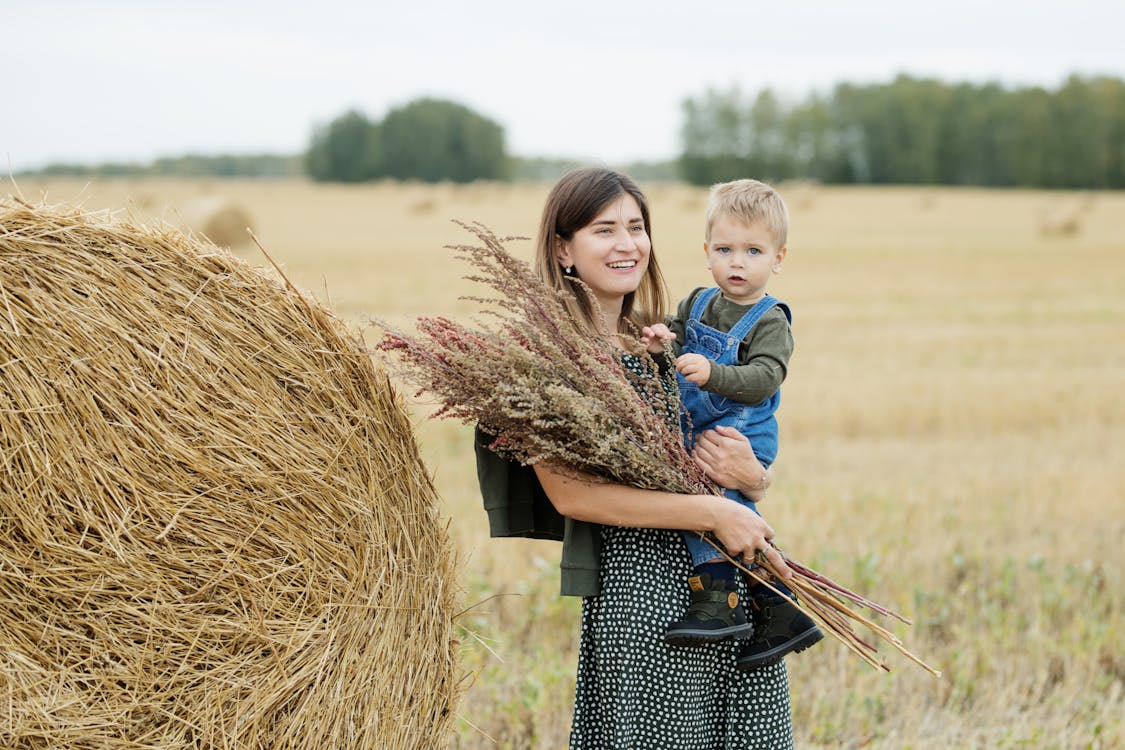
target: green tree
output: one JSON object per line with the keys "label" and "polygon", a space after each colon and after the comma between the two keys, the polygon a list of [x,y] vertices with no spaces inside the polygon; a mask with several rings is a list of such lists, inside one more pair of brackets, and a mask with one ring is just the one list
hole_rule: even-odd
{"label": "green tree", "polygon": [[791,111],[785,123],[785,147],[789,150],[791,175],[815,179],[824,182],[848,182],[849,171],[845,161],[845,145],[842,136],[834,125],[829,102],[814,94],[810,99]]}
{"label": "green tree", "polygon": [[1077,188],[1125,188],[1125,82],[1119,79],[1071,77],[1055,92],[1037,88],[1007,89],[998,84],[953,84],[901,75],[890,83],[865,85],[839,84],[825,100],[814,95],[802,104],[787,107],[767,89],[750,104],[736,89],[685,100],[680,176],[699,185],[748,175],[766,178],[811,177],[828,182],[912,183]]}
{"label": "green tree", "polygon": [[708,184],[746,176],[751,171],[749,130],[745,126],[746,113],[749,108],[738,89],[734,88],[725,91],[709,90],[699,99],[689,98],[683,102],[684,123],[681,129],[683,148],[679,162],[680,173],[684,179],[695,184]]}
{"label": "green tree", "polygon": [[310,177],[317,181],[358,182],[369,180],[377,176],[381,169],[379,127],[358,111],[352,110],[342,115],[315,132],[305,160],[306,169]]}
{"label": "green tree", "polygon": [[498,179],[505,176],[507,164],[503,128],[493,121],[460,104],[444,100],[426,98],[411,102],[388,113],[379,126],[379,145],[383,155],[379,175],[400,179],[417,179],[430,182],[445,180],[467,182],[478,179]]}
{"label": "green tree", "polygon": [[790,114],[772,90],[768,88],[759,93],[746,113],[746,123],[749,141],[748,155],[751,176],[767,180],[779,180],[793,177],[794,145],[787,131],[787,125]]}

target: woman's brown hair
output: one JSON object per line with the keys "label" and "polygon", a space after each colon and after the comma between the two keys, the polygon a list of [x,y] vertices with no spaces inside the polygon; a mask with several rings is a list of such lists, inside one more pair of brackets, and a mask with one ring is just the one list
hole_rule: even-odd
{"label": "woman's brown hair", "polygon": [[[626,193],[634,198],[640,208],[646,231],[652,241],[652,228],[647,200],[637,185],[626,175],[603,167],[587,167],[570,171],[557,181],[548,195],[541,219],[536,246],[536,269],[539,276],[553,288],[572,292],[566,306],[574,318],[597,331],[595,301],[588,295],[573,292],[573,277],[565,274],[557,258],[558,241],[571,241],[577,231],[590,224],[605,207]],[[616,325],[617,332],[634,334],[642,326],[663,321],[667,305],[666,287],[652,246],[649,257],[648,268],[637,290],[624,296],[621,318]]]}

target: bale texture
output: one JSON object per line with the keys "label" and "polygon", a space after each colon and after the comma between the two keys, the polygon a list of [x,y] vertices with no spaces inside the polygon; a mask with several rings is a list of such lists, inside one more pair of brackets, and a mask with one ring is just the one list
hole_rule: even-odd
{"label": "bale texture", "polygon": [[432,748],[446,745],[460,688],[453,625],[453,554],[431,481],[420,460],[402,403],[357,338],[319,304],[219,249],[171,230],[138,226],[69,209],[0,202],[0,746],[7,748]]}

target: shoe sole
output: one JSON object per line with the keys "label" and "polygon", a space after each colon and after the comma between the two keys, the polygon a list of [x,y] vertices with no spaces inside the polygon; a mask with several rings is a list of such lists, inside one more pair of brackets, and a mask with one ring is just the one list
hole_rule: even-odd
{"label": "shoe sole", "polygon": [[751,622],[744,625],[737,625],[719,629],[711,629],[679,630],[673,633],[666,633],[664,639],[666,644],[674,646],[689,646],[702,645],[749,637],[753,632],[753,626]]}
{"label": "shoe sole", "polygon": [[778,663],[788,654],[801,652],[822,640],[824,636],[818,627],[814,626],[790,640],[763,653],[754,659],[739,659],[736,663],[736,669],[743,672],[752,671]]}

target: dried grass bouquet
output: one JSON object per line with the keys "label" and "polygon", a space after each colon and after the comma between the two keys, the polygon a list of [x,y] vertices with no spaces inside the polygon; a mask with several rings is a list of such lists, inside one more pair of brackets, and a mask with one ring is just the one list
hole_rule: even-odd
{"label": "dried grass bouquet", "polygon": [[[672,369],[659,367],[636,340],[627,341],[642,364],[642,375],[622,365],[622,352],[613,341],[588,334],[566,310],[567,293],[549,288],[526,263],[508,254],[504,243],[521,238],[496,236],[481,224],[462,224],[481,244],[451,246],[452,250],[477,271],[466,278],[492,288],[494,296],[467,298],[483,304],[485,318],[475,318],[475,328],[440,317],[418,317],[414,334],[376,320],[385,333],[376,349],[398,355],[392,369],[410,384],[438,399],[440,406],[434,416],[476,423],[496,438],[489,447],[498,454],[528,465],[540,462],[558,470],[645,489],[688,494],[721,494],[721,489],[708,478],[684,447],[678,421],[680,405]],[[798,596],[799,606],[870,665],[890,671],[877,655],[876,647],[856,634],[851,623],[859,622],[935,676],[941,674],[910,653],[895,635],[854,610],[855,605],[909,623],[905,618],[852,592],[781,553],[795,575],[786,583]],[[750,576],[769,585],[775,571],[761,554],[756,568],[731,559],[712,538],[717,549]],[[585,286],[575,279],[575,294],[591,294]]]}

